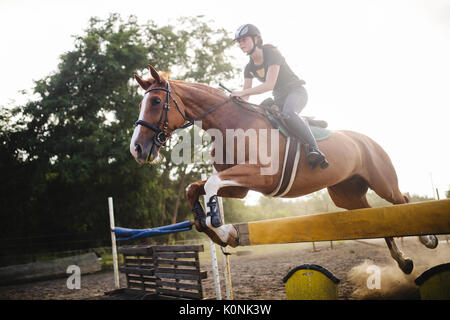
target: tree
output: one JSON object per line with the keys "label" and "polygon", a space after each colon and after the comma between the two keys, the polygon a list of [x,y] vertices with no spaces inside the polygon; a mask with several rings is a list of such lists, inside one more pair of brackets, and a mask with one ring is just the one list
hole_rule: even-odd
{"label": "tree", "polygon": [[[180,19],[179,25],[159,26],[151,21],[141,26],[133,15],[125,21],[117,14],[112,14],[105,20],[93,17],[83,35],[75,37],[75,49],[61,55],[57,71],[35,83],[34,91],[39,98],[13,110],[11,115],[4,113],[0,115],[2,159],[0,171],[5,180],[1,187],[3,193],[0,230],[2,239],[53,234],[92,232],[94,241],[80,240],[85,245],[96,245],[95,240],[102,236],[108,238],[107,196],[114,196],[117,224],[132,227],[154,226],[170,222],[174,201],[179,194],[179,180],[191,181],[194,177],[179,175],[187,169],[166,161],[159,167],[139,167],[128,151],[134,123],[142,93],[132,79],[134,73],[143,74],[149,62],[159,70],[170,71],[175,78],[209,82],[222,77],[228,78],[235,74],[226,49],[232,44],[224,29],[214,29],[200,17]],[[191,214],[190,209],[179,203],[180,217]],[[15,125],[11,124],[13,118],[21,118]],[[63,243],[64,248],[68,249],[67,243]]]}

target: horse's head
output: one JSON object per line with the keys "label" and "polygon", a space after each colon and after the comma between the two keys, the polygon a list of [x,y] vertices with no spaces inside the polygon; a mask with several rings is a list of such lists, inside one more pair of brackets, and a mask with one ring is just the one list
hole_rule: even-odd
{"label": "horse's head", "polygon": [[153,66],[149,65],[152,78],[145,80],[136,75],[134,75],[141,88],[145,90],[143,99],[139,106],[139,117],[130,144],[130,152],[139,163],[151,163],[157,160],[159,154],[159,150],[165,143],[175,129],[183,125],[186,119],[184,112],[184,106],[176,101],[169,82],[155,70]]}

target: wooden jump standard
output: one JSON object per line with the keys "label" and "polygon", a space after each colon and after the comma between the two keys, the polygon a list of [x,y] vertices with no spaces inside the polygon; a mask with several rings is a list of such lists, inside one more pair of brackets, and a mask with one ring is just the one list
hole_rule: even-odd
{"label": "wooden jump standard", "polygon": [[265,220],[238,224],[234,225],[239,233],[239,246],[251,245],[327,241],[410,236],[450,234],[450,199],[423,202],[382,207],[352,210],[302,216]]}

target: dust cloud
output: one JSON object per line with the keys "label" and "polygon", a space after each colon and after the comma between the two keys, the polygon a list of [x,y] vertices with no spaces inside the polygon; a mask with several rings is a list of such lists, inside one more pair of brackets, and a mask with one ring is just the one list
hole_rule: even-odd
{"label": "dust cloud", "polygon": [[388,264],[378,264],[369,259],[367,259],[359,265],[352,268],[347,275],[349,282],[353,284],[356,289],[351,293],[350,299],[367,300],[385,300],[408,299],[420,299],[419,287],[415,284],[414,280],[427,270],[433,267],[450,261],[450,251],[447,243],[440,243],[436,249],[431,250],[425,255],[415,255],[411,251],[409,256],[414,261],[414,268],[412,273],[407,275],[402,272],[394,260]]}

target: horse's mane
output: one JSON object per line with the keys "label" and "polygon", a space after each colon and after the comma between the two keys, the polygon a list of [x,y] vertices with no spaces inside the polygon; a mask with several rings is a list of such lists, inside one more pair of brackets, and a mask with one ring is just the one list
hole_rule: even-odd
{"label": "horse's mane", "polygon": [[188,82],[180,80],[169,80],[172,82],[177,84],[181,84],[189,87],[198,89],[204,91],[205,91],[216,96],[225,97],[226,97],[225,93],[222,90],[214,88],[208,85],[200,83]]}

